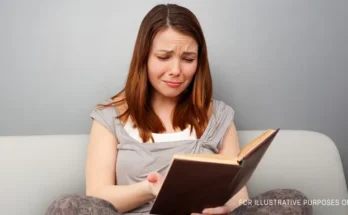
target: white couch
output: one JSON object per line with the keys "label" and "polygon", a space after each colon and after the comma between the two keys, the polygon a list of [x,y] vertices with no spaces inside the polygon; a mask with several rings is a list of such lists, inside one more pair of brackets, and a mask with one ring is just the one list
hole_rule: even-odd
{"label": "white couch", "polygon": [[[88,140],[88,134],[81,134],[77,135],[54,135],[32,136],[0,136],[0,168],[1,172],[0,195],[0,214],[13,215],[35,215],[44,214],[50,203],[60,195],[78,193],[84,194],[85,182],[85,163]],[[309,199],[324,202],[313,205],[313,212],[317,215],[332,214],[339,215],[348,214],[348,206],[342,206],[348,199],[347,188],[341,161],[337,148],[330,138],[320,133],[308,131],[280,130],[274,141],[264,156],[247,185],[250,197],[271,189],[280,188],[293,188],[302,191]],[[241,147],[263,132],[255,130],[253,131],[238,131]],[[332,200],[340,202],[338,206],[328,206],[324,204]]]}

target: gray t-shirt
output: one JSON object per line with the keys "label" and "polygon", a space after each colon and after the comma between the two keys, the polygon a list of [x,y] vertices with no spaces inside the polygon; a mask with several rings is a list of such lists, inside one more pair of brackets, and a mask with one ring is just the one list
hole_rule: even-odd
{"label": "gray t-shirt", "polygon": [[[224,135],[234,118],[234,110],[222,101],[213,100],[213,114],[210,119],[208,125],[201,138],[194,140],[185,140],[166,142],[146,143],[142,143],[130,136],[124,128],[120,120],[114,118],[120,114],[114,106],[104,108],[100,110],[97,109],[93,110],[90,116],[102,124],[116,136],[119,142],[117,147],[118,151],[116,165],[116,179],[118,185],[128,185],[146,180],[148,174],[152,172],[156,171],[165,176],[169,165],[174,154],[211,154],[216,153]],[[153,200],[127,214],[137,214],[142,213],[147,214],[153,205]],[[110,103],[110,99],[104,103]]]}

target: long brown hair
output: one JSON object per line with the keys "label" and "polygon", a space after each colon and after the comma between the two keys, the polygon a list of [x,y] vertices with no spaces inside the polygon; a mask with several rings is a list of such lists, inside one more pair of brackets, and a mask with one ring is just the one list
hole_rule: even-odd
{"label": "long brown hair", "polygon": [[[160,119],[155,113],[150,103],[153,89],[148,79],[147,66],[148,58],[153,40],[158,32],[170,27],[183,34],[193,37],[198,45],[198,62],[197,69],[191,83],[181,95],[175,107],[172,122],[173,128],[185,129],[188,125],[192,125],[191,130],[194,128],[196,132],[197,138],[201,137],[209,121],[208,113],[212,97],[212,81],[208,59],[206,42],[199,22],[195,15],[188,9],[175,4],[169,4],[165,5],[161,4],[156,6],[149,11],[142,21],[137,37],[127,79],[124,89],[111,98],[114,102],[105,105],[100,104],[101,108],[126,102],[127,108],[118,118],[124,122],[130,116],[135,126],[139,131],[140,136],[145,143],[150,139],[154,142],[151,132],[160,133],[165,132],[165,128]],[[126,95],[123,99],[116,101],[114,100],[122,94]]]}

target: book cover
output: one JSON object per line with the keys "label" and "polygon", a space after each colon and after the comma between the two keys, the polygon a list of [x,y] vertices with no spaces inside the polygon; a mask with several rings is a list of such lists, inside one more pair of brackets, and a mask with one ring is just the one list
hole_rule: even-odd
{"label": "book cover", "polygon": [[252,174],[279,130],[268,130],[241,149],[236,159],[228,156],[216,154],[210,155],[193,154],[187,155],[175,155],[172,160],[170,167],[159,193],[150,212],[152,214],[163,214],[167,215],[178,214],[184,215],[194,213],[201,213],[203,209],[213,207],[222,206],[245,185],[250,178]]}

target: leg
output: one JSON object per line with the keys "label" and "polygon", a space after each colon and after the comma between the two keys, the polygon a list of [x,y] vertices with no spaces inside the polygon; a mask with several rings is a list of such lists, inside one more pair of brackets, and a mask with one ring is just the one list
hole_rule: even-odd
{"label": "leg", "polygon": [[46,212],[46,215],[119,215],[119,214],[113,205],[107,201],[98,198],[87,196],[76,194],[70,194],[72,195],[67,195],[59,197],[49,206]]}
{"label": "leg", "polygon": [[[293,189],[275,189],[263,193],[257,196],[250,198],[249,204],[244,204],[235,209],[230,215],[291,215],[312,215],[312,206],[307,204],[306,205],[302,204],[305,199],[308,200],[308,198],[301,192],[297,190]],[[297,201],[301,204],[292,203]],[[271,202],[275,202],[272,204]],[[283,200],[279,201],[276,200]]]}

